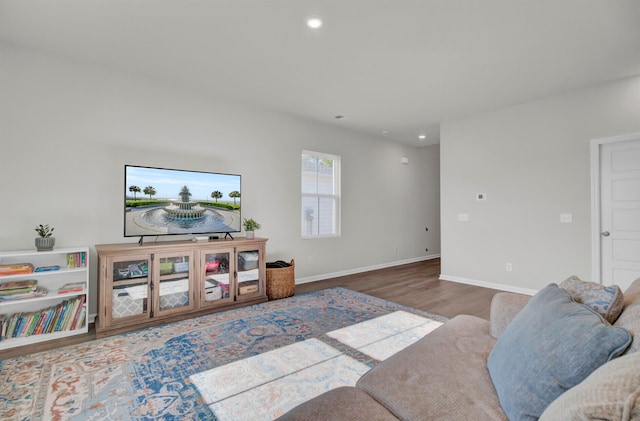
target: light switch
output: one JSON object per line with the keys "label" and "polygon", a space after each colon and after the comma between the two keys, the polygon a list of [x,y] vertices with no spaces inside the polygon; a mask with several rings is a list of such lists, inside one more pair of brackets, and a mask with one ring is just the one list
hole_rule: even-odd
{"label": "light switch", "polygon": [[570,213],[566,213],[564,214],[560,214],[560,222],[563,223],[572,223],[572,214]]}
{"label": "light switch", "polygon": [[465,213],[458,213],[457,217],[458,221],[465,222],[469,221],[469,214]]}

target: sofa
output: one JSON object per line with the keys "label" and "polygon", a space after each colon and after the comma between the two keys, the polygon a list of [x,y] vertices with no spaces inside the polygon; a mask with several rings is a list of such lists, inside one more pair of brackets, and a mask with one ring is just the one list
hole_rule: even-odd
{"label": "sofa", "polygon": [[299,420],[493,420],[640,420],[640,351],[640,339],[635,338],[634,332],[640,332],[640,279],[634,281],[624,293],[617,287],[606,287],[590,282],[583,282],[574,276],[560,284],[550,284],[532,297],[504,292],[495,295],[491,304],[490,321],[467,315],[456,316],[417,342],[383,361],[362,376],[354,387],[342,387],[328,391],[294,408],[280,417],[278,421]]}

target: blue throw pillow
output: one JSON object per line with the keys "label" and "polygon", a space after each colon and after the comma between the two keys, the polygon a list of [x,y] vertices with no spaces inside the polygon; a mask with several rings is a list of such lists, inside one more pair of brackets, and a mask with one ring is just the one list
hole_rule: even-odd
{"label": "blue throw pillow", "polygon": [[536,294],[510,324],[499,338],[488,359],[488,368],[502,407],[509,420],[537,420],[547,406],[564,392],[579,383],[600,366],[615,357],[621,355],[631,342],[631,334],[625,329],[609,325],[600,315],[584,305],[574,301],[570,293],[554,284],[550,284]]}

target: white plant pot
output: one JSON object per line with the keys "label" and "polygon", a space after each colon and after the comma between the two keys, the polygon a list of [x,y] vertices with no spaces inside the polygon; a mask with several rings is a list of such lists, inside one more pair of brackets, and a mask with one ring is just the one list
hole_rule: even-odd
{"label": "white plant pot", "polygon": [[254,231],[246,231],[246,239],[254,239],[255,236]]}

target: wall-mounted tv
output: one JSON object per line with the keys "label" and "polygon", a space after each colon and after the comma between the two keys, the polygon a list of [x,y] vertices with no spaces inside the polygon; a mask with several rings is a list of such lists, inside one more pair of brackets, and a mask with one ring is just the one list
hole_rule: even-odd
{"label": "wall-mounted tv", "polygon": [[230,233],[241,231],[241,175],[173,169],[125,165],[124,208],[124,237],[158,236],[163,235]]}

